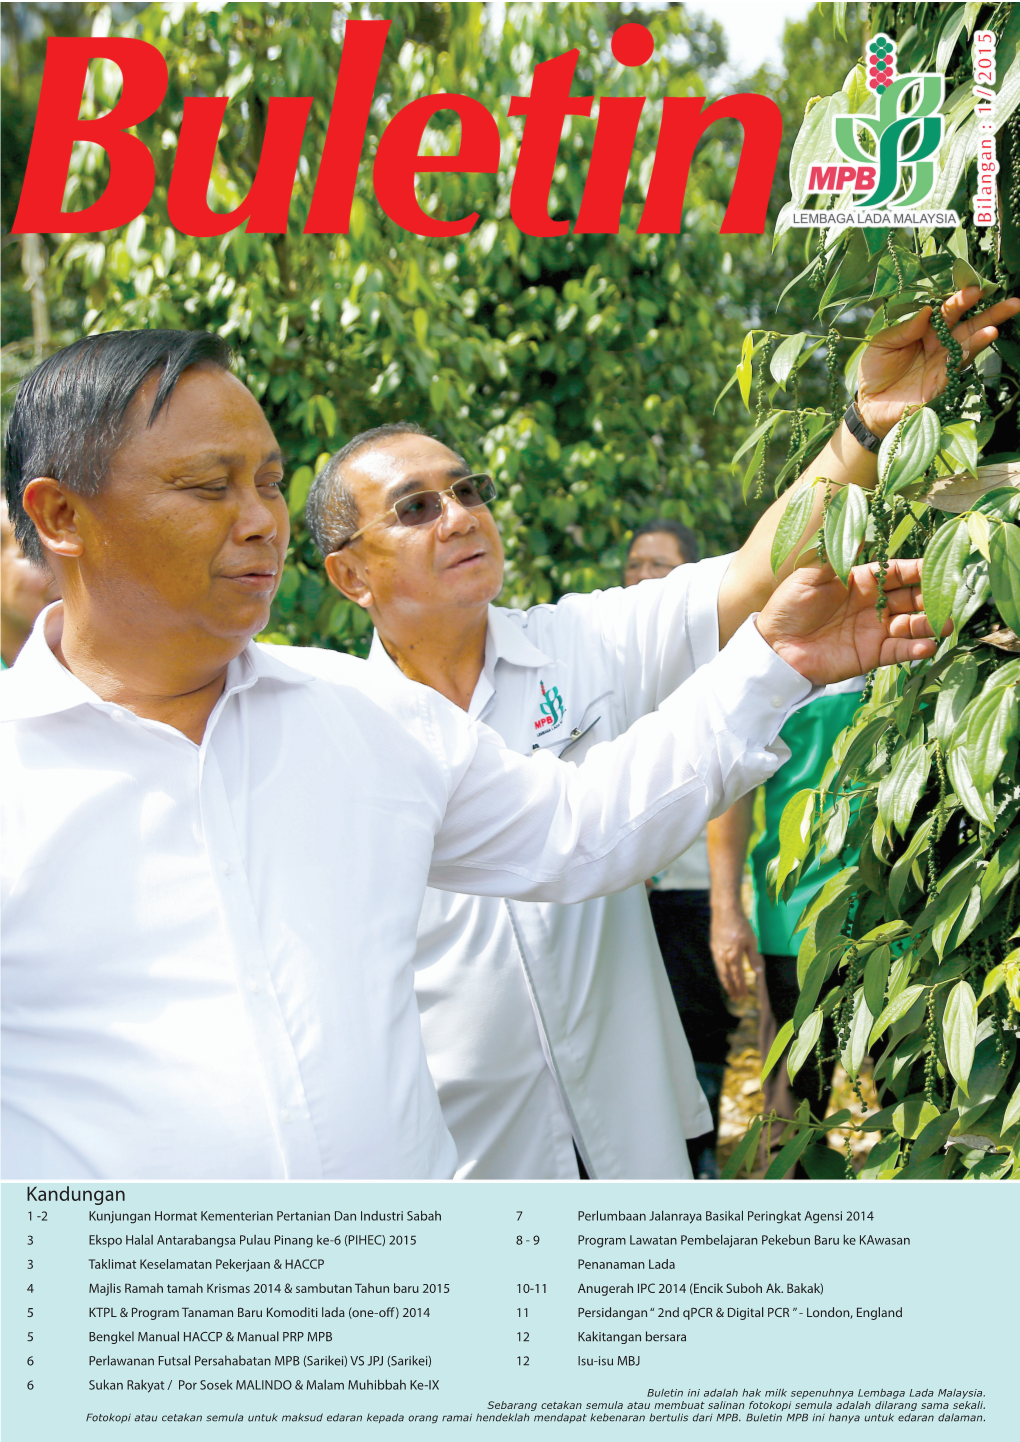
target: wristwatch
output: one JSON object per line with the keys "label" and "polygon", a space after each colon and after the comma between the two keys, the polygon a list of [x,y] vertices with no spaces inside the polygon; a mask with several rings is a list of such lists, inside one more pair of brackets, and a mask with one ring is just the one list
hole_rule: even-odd
{"label": "wristwatch", "polygon": [[861,446],[871,452],[877,451],[881,444],[881,438],[867,427],[860,413],[857,403],[857,392],[844,414],[843,420],[850,432]]}

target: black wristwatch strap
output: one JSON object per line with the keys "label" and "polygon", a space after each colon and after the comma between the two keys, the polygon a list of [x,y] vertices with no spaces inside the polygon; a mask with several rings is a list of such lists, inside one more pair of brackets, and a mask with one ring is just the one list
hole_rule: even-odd
{"label": "black wristwatch strap", "polygon": [[861,446],[867,450],[873,452],[877,451],[881,444],[881,438],[869,429],[864,422],[857,405],[857,399],[856,394],[844,414],[843,420],[850,432]]}

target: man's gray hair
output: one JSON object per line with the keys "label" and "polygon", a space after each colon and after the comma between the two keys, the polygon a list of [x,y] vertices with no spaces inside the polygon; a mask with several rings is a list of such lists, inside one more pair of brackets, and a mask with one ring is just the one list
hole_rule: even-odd
{"label": "man's gray hair", "polygon": [[359,509],[353,493],[342,473],[343,465],[360,451],[394,436],[406,434],[428,434],[415,422],[397,422],[369,429],[356,435],[329,460],[313,481],[306,505],[306,523],[317,549],[324,556],[341,549],[359,529]]}

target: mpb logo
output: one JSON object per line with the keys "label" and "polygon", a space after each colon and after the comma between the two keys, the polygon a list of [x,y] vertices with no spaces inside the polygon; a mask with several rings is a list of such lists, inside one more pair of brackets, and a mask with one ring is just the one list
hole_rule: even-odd
{"label": "mpb logo", "polygon": [[[900,208],[922,204],[934,189],[937,176],[936,163],[946,124],[941,112],[945,89],[945,78],[938,73],[896,74],[896,42],[882,32],[868,44],[868,85],[877,95],[877,113],[833,116],[832,127],[834,143],[848,164],[811,167],[807,194],[842,194],[848,189],[863,197],[858,203],[861,207],[884,207],[903,187],[906,193],[895,201]],[[870,151],[863,148],[859,132],[864,129],[872,143]]]}
{"label": "mpb logo", "polygon": [[543,699],[539,707],[540,718],[534,722],[536,730],[556,730],[564,718],[565,706],[558,687],[545,688],[544,683],[540,681],[540,690]]}

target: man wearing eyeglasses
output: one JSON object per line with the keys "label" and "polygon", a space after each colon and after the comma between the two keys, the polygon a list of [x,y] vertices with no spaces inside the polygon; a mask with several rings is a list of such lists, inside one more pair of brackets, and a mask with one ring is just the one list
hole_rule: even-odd
{"label": "man wearing eyeglasses", "polygon": [[[331,458],[312,485],[307,520],[333,585],[369,613],[376,630],[369,662],[383,675],[438,691],[521,754],[581,762],[598,743],[617,738],[715,657],[753,612],[773,602],[772,541],[789,496],[776,501],[738,554],[677,567],[663,580],[514,611],[493,606],[503,581],[503,547],[488,502],[494,494],[491,477],[474,475],[463,458],[413,425],[397,424],[362,432]],[[428,891],[419,921],[415,982],[428,1060],[464,1178],[690,1178],[686,1139],[710,1132],[712,1117],[695,1075],[640,885],[572,905]],[[910,405],[935,396],[944,384],[944,356],[926,313],[878,335],[860,360],[862,412],[855,407],[805,475],[874,486],[878,439]],[[959,338],[976,351],[994,339],[992,323],[1014,313],[1009,301],[958,327]],[[978,298],[976,287],[947,301],[943,314],[955,325]]]}
{"label": "man wearing eyeglasses", "polygon": [[[419,923],[415,978],[426,1055],[458,1153],[459,1178],[690,1177],[685,1137],[708,1133],[712,1123],[658,950],[642,882],[622,892],[567,906],[428,891]],[[492,479],[471,474],[461,457],[415,427],[398,423],[356,436],[318,475],[309,498],[307,517],[333,585],[369,612],[377,628],[369,660],[379,671],[433,687],[520,752],[582,762],[592,746],[621,734],[718,650],[717,592],[730,558],[681,567],[671,584],[576,596],[522,613],[491,605],[503,583],[503,545],[488,503],[496,494]]]}

